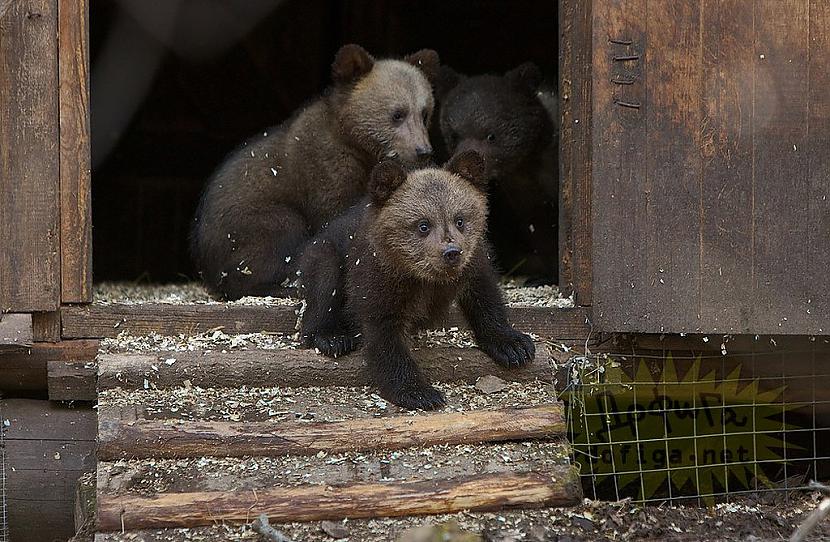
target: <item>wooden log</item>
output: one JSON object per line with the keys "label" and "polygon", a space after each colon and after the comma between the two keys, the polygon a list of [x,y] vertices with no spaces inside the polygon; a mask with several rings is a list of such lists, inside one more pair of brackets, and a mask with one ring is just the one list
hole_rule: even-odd
{"label": "wooden log", "polygon": [[425,479],[447,479],[462,476],[516,472],[546,472],[555,476],[572,466],[569,460],[571,448],[564,435],[553,440],[472,444],[468,445],[354,452],[343,454],[320,454],[301,457],[285,456],[277,458],[265,457],[160,459],[110,462],[97,462],[97,485],[99,493],[120,494],[158,492],[189,492],[233,490],[238,491],[288,485],[325,483],[329,485]]}
{"label": "wooden log", "polygon": [[52,311],[48,312],[37,312],[32,314],[33,341],[37,342],[59,342],[61,338],[60,311]]}
{"label": "wooden log", "polygon": [[92,247],[90,126],[89,103],[88,0],[58,0],[60,148],[60,219],[61,299],[63,303],[92,302]]}
{"label": "wooden log", "polygon": [[569,506],[579,503],[582,498],[578,478],[572,468],[567,476],[556,478],[540,473],[490,474],[444,480],[434,480],[393,483],[363,483],[339,486],[313,485],[273,488],[256,491],[175,493],[159,494],[150,497],[134,495],[115,496],[99,493],[97,501],[97,527],[102,531],[203,526],[220,522],[247,523],[263,512],[273,523],[437,514],[464,511],[489,511],[517,507]]}
{"label": "wooden log", "polygon": [[51,360],[47,364],[47,375],[48,395],[50,400],[67,401],[71,400],[86,401],[93,401],[97,400],[96,379],[97,370],[95,362],[89,361],[84,362]]}
{"label": "wooden log", "polygon": [[[62,338],[96,338],[115,337],[122,332],[138,336],[156,333],[164,335],[195,334],[219,327],[226,333],[241,333],[270,332],[291,334],[297,331],[297,306],[274,306],[219,304],[202,304],[180,305],[149,303],[130,305],[123,304],[74,306],[62,307]],[[581,308],[510,307],[509,312],[510,321],[516,329],[543,337],[559,340],[585,340],[590,332],[590,310]],[[452,310],[442,325],[448,327],[466,328],[466,322],[458,310]]]}
{"label": "wooden log", "polygon": [[33,331],[32,314],[20,313],[18,314],[0,314],[0,345],[8,345],[12,346],[23,345],[30,345],[33,341]]}
{"label": "wooden log", "polygon": [[561,404],[516,409],[512,408],[381,418],[309,423],[291,422],[259,422],[241,423],[218,421],[126,420],[100,418],[98,434],[98,456],[100,460],[111,460],[125,457],[136,458],[182,458],[208,455],[221,456],[280,456],[285,454],[312,455],[322,451],[329,453],[384,449],[388,450],[444,444],[468,444],[486,442],[500,442],[521,439],[542,439],[564,434],[566,427]]}
{"label": "wooden log", "polygon": [[52,360],[87,362],[94,361],[98,351],[99,341],[95,340],[75,340],[56,343],[36,343],[28,347],[20,347],[7,351],[0,350],[0,389],[8,392],[15,391],[44,391],[48,389],[47,374],[47,362]]}
{"label": "wooden log", "polygon": [[[98,363],[98,389],[120,388],[131,389],[143,388],[145,382],[159,388],[180,387],[186,379],[193,385],[202,387],[279,386],[295,387],[318,386],[366,386],[372,383],[361,351],[334,359],[326,357],[309,349],[296,350],[232,350],[225,352],[208,351],[164,352],[152,354],[112,354],[100,356]],[[514,381],[553,380],[554,374],[550,348],[540,342],[536,347],[536,356],[529,365],[520,369],[504,369],[477,348],[434,347],[419,349],[413,353],[426,377],[432,381],[461,381],[472,383],[480,376],[495,375],[505,380]],[[176,360],[170,365],[161,360]]]}

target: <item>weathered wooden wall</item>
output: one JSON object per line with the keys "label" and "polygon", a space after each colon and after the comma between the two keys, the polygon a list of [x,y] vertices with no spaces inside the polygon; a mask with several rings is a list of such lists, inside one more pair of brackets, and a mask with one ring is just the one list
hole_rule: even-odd
{"label": "weathered wooden wall", "polygon": [[57,0],[22,0],[13,2],[0,2],[0,196],[0,312],[15,311],[54,310],[60,302],[59,212],[58,208],[59,170],[58,142],[59,138],[57,36],[58,19]]}
{"label": "weathered wooden wall", "polygon": [[5,439],[8,523],[11,541],[44,542],[65,540],[74,534],[74,523],[73,519],[75,486],[80,475],[95,469],[95,436],[97,428],[96,412],[89,406],[72,409],[47,401],[20,399],[0,400],[0,411]]}
{"label": "weathered wooden wall", "polygon": [[830,246],[830,93],[827,86],[830,55],[830,6],[824,0],[593,0],[593,71],[592,180],[594,316],[599,328],[606,331],[830,334]]}

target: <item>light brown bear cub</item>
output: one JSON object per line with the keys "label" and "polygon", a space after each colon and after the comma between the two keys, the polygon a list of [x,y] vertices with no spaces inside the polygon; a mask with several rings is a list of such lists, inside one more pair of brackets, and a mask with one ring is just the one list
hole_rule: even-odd
{"label": "light brown bear cub", "polygon": [[496,272],[491,263],[486,239],[487,203],[483,159],[473,151],[456,155],[444,169],[428,168],[408,173],[396,162],[384,162],[374,169],[369,184],[369,196],[326,227],[305,249],[300,266],[300,291],[307,303],[301,331],[306,344],[330,355],[344,354],[365,342],[365,357],[381,396],[405,408],[434,409],[445,403],[442,394],[428,383],[419,370],[407,344],[413,331],[432,326],[445,316],[452,302],[457,301],[470,325],[479,347],[500,365],[516,368],[532,360],[535,350],[531,338],[510,327]]}
{"label": "light brown bear cub", "polygon": [[339,50],[332,66],[333,86],[320,98],[301,110],[280,126],[251,139],[227,158],[208,182],[198,209],[191,234],[191,251],[198,270],[210,291],[220,298],[235,299],[247,295],[279,295],[285,293],[281,285],[293,272],[300,249],[325,223],[345,210],[366,193],[366,185],[372,168],[382,159],[394,157],[411,166],[428,160],[432,152],[427,129],[434,106],[431,83],[439,68],[438,54],[431,50],[422,50],[401,60],[376,60],[358,45],[346,45]]}

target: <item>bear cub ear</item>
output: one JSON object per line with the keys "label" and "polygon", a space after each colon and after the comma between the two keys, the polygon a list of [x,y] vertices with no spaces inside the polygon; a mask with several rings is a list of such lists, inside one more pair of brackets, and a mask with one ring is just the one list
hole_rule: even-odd
{"label": "bear cub ear", "polygon": [[468,181],[481,191],[486,191],[487,187],[487,181],[485,177],[485,168],[484,159],[478,152],[471,150],[466,150],[455,155],[446,163],[445,168],[450,172],[456,174]]}
{"label": "bear cub ear", "polygon": [[378,164],[372,171],[369,182],[368,189],[372,203],[379,206],[383,205],[389,198],[403,183],[406,179],[407,174],[399,162],[392,160],[387,160]]}
{"label": "bear cub ear", "polygon": [[358,80],[370,72],[374,64],[374,59],[367,51],[360,46],[355,44],[348,44],[341,47],[336,54],[332,67],[332,78],[336,84],[347,84]]}
{"label": "bear cub ear", "polygon": [[436,80],[434,84],[435,88],[435,97],[441,102],[447,95],[453,89],[462,81],[464,77],[450,67],[445,65],[441,65]]}
{"label": "bear cub ear", "polygon": [[405,57],[403,60],[420,69],[424,74],[430,83],[434,85],[438,76],[440,67],[440,61],[438,53],[431,49],[423,49]]}
{"label": "bear cub ear", "polygon": [[533,62],[525,62],[516,68],[507,72],[505,77],[515,89],[535,93],[539,88],[542,82],[542,74],[540,69]]}

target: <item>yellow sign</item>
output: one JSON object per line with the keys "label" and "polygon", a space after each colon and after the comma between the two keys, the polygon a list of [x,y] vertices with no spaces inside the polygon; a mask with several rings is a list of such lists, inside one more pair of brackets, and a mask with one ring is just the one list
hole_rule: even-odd
{"label": "yellow sign", "polygon": [[783,451],[798,448],[783,439],[784,431],[794,428],[786,419],[786,412],[793,409],[782,401],[783,387],[767,390],[762,389],[758,380],[741,379],[739,366],[720,379],[714,369],[701,375],[701,358],[696,360],[681,379],[674,361],[670,356],[661,361],[662,371],[654,377],[645,360],[636,361],[633,378],[621,370],[618,363],[609,363],[593,373],[603,376],[597,384],[584,383],[564,396],[569,408],[572,444],[577,462],[583,475],[594,474],[597,483],[610,483],[621,493],[637,493],[639,500],[694,495],[709,499],[715,495],[749,489],[762,488],[769,483],[764,474],[763,464],[784,461]]}

